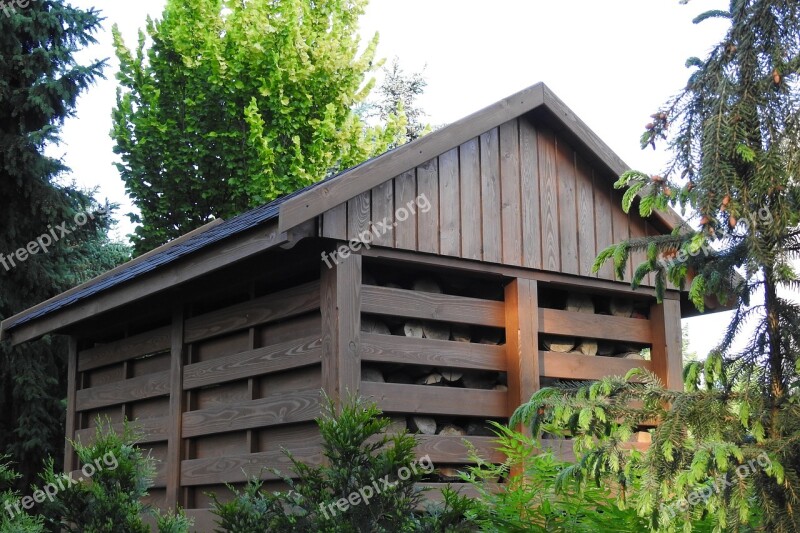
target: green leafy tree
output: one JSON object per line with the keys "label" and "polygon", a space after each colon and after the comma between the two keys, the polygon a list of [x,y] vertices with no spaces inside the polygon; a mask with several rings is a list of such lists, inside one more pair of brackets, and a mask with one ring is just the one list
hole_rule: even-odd
{"label": "green leafy tree", "polygon": [[385,122],[390,122],[397,113],[403,112],[407,120],[404,140],[410,142],[430,132],[432,127],[425,121],[427,114],[417,103],[417,99],[423,94],[427,84],[422,72],[414,72],[407,75],[400,65],[399,59],[394,57],[391,64],[382,68],[384,78],[377,90],[378,101],[372,104],[372,114]]}
{"label": "green leafy tree", "polygon": [[112,133],[121,161],[117,167],[141,215],[130,215],[133,221],[141,223],[132,238],[138,255],[219,217],[229,217],[318,181],[334,170],[352,166],[402,141],[406,119],[392,114],[386,126],[368,127],[352,109],[369,95],[374,81],[365,77],[379,65],[374,61],[377,34],[359,54],[358,22],[366,0],[333,0],[322,2],[295,0],[242,2],[231,0],[169,0],[160,21],[149,20],[135,50],[128,50],[116,28],[113,35],[120,64],[119,89]]}
{"label": "green leafy tree", "polygon": [[[631,171],[621,177],[616,187],[626,189],[623,208],[637,207],[644,216],[669,204],[690,209],[700,229],[684,226],[668,236],[637,239],[615,245],[600,253],[595,268],[610,258],[621,275],[631,251],[645,251],[648,259],[634,272],[634,287],[650,272],[655,273],[658,296],[662,296],[667,280],[689,288],[689,297],[702,312],[707,297],[731,304],[736,310],[719,346],[702,362],[690,362],[685,371],[686,391],[667,391],[651,373],[632,372],[626,379],[614,378],[587,386],[538,392],[514,419],[532,422],[535,429],[548,428],[573,434],[580,461],[570,472],[580,477],[613,479],[625,486],[631,483],[630,472],[642,469],[644,477],[632,503],[654,526],[667,530],[676,528],[676,519],[711,514],[718,531],[741,531],[754,524],[767,531],[800,531],[800,399],[798,395],[800,308],[781,292],[800,287],[792,263],[800,250],[800,190],[797,179],[800,168],[800,99],[798,74],[800,67],[800,3],[786,0],[731,0],[728,10],[714,10],[698,16],[696,22],[718,17],[731,24],[723,39],[704,60],[692,58],[686,63],[693,70],[686,88],[653,116],[641,140],[644,147],[666,141],[675,156],[659,177]],[[647,454],[626,453],[621,447],[640,423],[655,419],[661,420]],[[642,408],[630,407],[631,400],[642,400]]]}
{"label": "green leafy tree", "polygon": [[19,475],[15,472],[5,463],[0,463],[0,533],[40,533],[44,530],[41,518],[29,515],[23,510],[19,512],[13,507],[20,504],[20,494],[13,490],[13,486]]}
{"label": "green leafy tree", "polygon": [[[104,62],[77,63],[75,53],[93,42],[100,20],[98,13],[70,7],[61,0],[38,0],[23,8],[7,6],[0,13],[0,191],[0,303],[0,320],[47,299],[114,266],[128,254],[124,246],[110,242],[107,236],[110,208],[96,203],[91,194],[63,181],[67,169],[62,162],[44,155],[45,146],[58,143],[60,128],[65,118],[73,115],[77,98],[101,73]],[[20,470],[19,486],[24,487],[33,479],[35,467],[48,455],[60,457],[64,446],[64,399],[66,395],[66,346],[63,340],[48,338],[13,348],[7,343],[0,343],[0,453],[7,453]],[[55,232],[59,239],[51,244],[46,254],[40,246],[32,256],[26,247],[63,223],[75,230],[62,238],[60,229]]]}

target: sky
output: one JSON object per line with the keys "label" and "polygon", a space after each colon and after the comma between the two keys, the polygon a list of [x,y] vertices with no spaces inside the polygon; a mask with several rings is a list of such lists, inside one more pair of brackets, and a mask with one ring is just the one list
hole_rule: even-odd
{"label": "sky", "polygon": [[[447,124],[542,80],[632,168],[655,174],[666,164],[666,153],[640,150],[638,140],[651,113],[684,87],[689,74],[684,63],[689,56],[703,57],[724,33],[725,22],[712,20],[693,26],[692,18],[709,9],[728,7],[724,0],[693,0],[684,6],[677,0],[496,0],[492,2],[465,0],[372,0],[360,22],[364,42],[377,32],[381,36],[377,56],[389,59],[397,56],[406,72],[423,71],[428,84],[420,103],[431,124]],[[76,115],[65,123],[61,144],[49,152],[62,158],[72,171],[68,178],[87,188],[97,188],[97,198],[121,204],[120,215],[133,209],[114,164],[113,144],[109,136],[116,89],[115,74],[118,67],[112,46],[111,27],[117,23],[129,47],[136,43],[138,29],[143,28],[147,17],[159,18],[165,0],[71,0],[73,6],[100,9],[105,20],[96,45],[81,52],[79,59],[110,58],[105,80],[101,80],[79,99]],[[683,320],[690,330],[690,348],[703,356],[719,340],[730,314],[719,314]],[[115,232],[121,239],[133,229],[123,216]]]}

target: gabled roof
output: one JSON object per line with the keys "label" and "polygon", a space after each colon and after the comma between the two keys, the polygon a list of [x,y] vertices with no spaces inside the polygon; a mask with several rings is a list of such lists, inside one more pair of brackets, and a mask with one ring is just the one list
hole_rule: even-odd
{"label": "gabled roof", "polygon": [[[79,303],[121,286],[130,284],[138,278],[239,234],[278,219],[279,231],[286,232],[322,214],[326,211],[393,178],[408,169],[419,165],[509,120],[542,108],[552,116],[615,176],[630,168],[543,83],[539,83],[456,122],[412,142],[385,153],[340,174],[319,182],[224,222],[212,223],[90,281],[3,321],[0,327],[0,338],[7,338],[12,330],[30,322],[67,309]],[[683,221],[673,210],[655,214],[669,230],[675,227]]]}

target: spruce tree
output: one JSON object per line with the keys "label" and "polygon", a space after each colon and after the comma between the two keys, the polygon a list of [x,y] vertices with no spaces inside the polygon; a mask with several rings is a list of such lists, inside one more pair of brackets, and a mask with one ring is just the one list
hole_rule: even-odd
{"label": "spruce tree", "polygon": [[[688,290],[691,299],[701,312],[709,298],[729,304],[735,311],[720,343],[703,362],[690,362],[685,369],[686,391],[666,391],[655,376],[641,372],[592,384],[541,390],[513,418],[531,422],[536,430],[566,431],[574,435],[579,462],[564,475],[615,480],[621,484],[620,497],[666,531],[675,525],[675,516],[712,515],[719,531],[738,531],[754,525],[769,531],[799,531],[800,525],[800,396],[797,389],[799,374],[800,308],[786,293],[800,287],[793,263],[800,251],[800,145],[800,39],[800,4],[794,0],[731,0],[728,10],[709,11],[697,17],[696,23],[714,17],[730,21],[729,30],[705,59],[690,58],[686,65],[693,70],[685,89],[654,114],[642,137],[642,148],[666,143],[674,155],[666,170],[655,176],[633,171],[623,174],[615,186],[626,189],[622,207],[638,209],[644,217],[667,205],[683,208],[691,221],[668,236],[641,238],[617,244],[600,253],[595,268],[610,260],[621,275],[632,251],[646,251],[647,261],[637,266],[632,284],[636,287],[647,273],[654,273],[660,299],[668,280]],[[650,449],[643,455],[622,451],[623,444],[645,420],[659,420]],[[643,479],[640,492],[628,495],[624,489],[640,474]],[[643,407],[630,407],[633,400],[643,400]]]}
{"label": "spruce tree", "polygon": [[[74,113],[77,98],[101,73],[104,63],[97,61],[82,65],[75,60],[74,53],[95,41],[92,36],[101,23],[98,13],[70,7],[61,0],[38,0],[25,6],[7,4],[0,12],[0,197],[0,253],[4,254],[0,270],[0,319],[4,319],[53,296],[117,264],[127,255],[125,247],[109,242],[106,231],[110,221],[105,210],[85,191],[63,181],[67,169],[62,162],[44,155],[45,146],[59,142],[59,126]],[[66,395],[65,341],[49,337],[13,348],[6,342],[0,343],[0,455],[7,453],[21,472],[20,486],[26,486],[48,455],[61,457],[64,447],[64,399]],[[41,251],[20,261],[16,252],[63,223],[76,230],[50,246],[47,254]]]}

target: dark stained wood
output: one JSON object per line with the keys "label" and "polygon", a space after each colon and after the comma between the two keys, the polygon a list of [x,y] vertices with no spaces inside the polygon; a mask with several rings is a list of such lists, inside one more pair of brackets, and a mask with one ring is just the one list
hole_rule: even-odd
{"label": "dark stained wood", "polygon": [[[612,223],[612,211],[619,207],[612,204],[612,197],[611,193],[612,187],[611,183],[603,176],[593,170],[594,196],[594,220],[595,228],[596,250],[598,254],[614,243],[614,237]],[[612,262],[608,261],[601,268],[598,272],[598,277],[609,280],[615,280]]]}
{"label": "dark stained wood", "polygon": [[311,282],[216,311],[186,320],[185,337],[185,342],[190,343],[239,330],[252,326],[295,316],[319,308],[319,281]]}
{"label": "dark stained wood", "polygon": [[518,124],[518,119],[504,123],[499,129],[501,197],[502,227],[502,259],[504,264],[517,265],[522,265],[522,229],[520,167],[520,136]]}
{"label": "dark stained wood", "polygon": [[184,364],[184,346],[183,342],[184,330],[184,312],[181,304],[176,304],[172,314],[170,382],[169,425],[167,458],[165,462],[166,492],[166,501],[168,505],[173,506],[181,505],[181,475],[180,466],[182,457],[181,425],[184,408],[183,380]]}
{"label": "dark stained wood", "polygon": [[[439,178],[438,158],[434,158],[417,168],[417,194],[420,199],[415,207],[418,212],[418,251],[432,253],[439,253],[439,241],[440,237],[439,218],[440,213],[438,176]],[[425,212],[419,204],[430,207]]]}
{"label": "dark stained wood", "polygon": [[313,389],[279,394],[252,401],[187,412],[183,413],[183,438],[187,438],[239,430],[310,421],[321,414],[321,398],[319,390]]}
{"label": "dark stained wood", "polygon": [[422,457],[429,456],[434,465],[441,464],[473,463],[469,459],[469,450],[465,442],[472,444],[481,458],[493,463],[500,463],[505,460],[505,456],[497,450],[496,437],[467,436],[463,437],[459,436],[454,437],[434,435],[416,435],[418,443],[415,449],[416,457]]}
{"label": "dark stained wood", "polygon": [[67,472],[74,470],[77,466],[77,460],[70,440],[77,438],[75,434],[79,428],[76,407],[76,398],[78,383],[78,339],[70,336],[69,341],[67,372],[67,399],[65,428],[66,436],[64,462],[64,468]]}
{"label": "dark stained wood", "polygon": [[347,240],[361,240],[360,235],[369,229],[371,214],[371,198],[370,191],[366,191],[347,201]]}
{"label": "dark stained wood", "polygon": [[193,525],[190,530],[193,533],[207,533],[213,531],[220,526],[218,524],[219,517],[211,512],[211,509],[206,508],[198,509],[186,508],[185,511],[186,516],[192,519]]}
{"label": "dark stained wood", "polygon": [[[145,444],[150,443],[168,441],[169,416],[159,417],[140,419],[130,422],[130,424],[138,436],[137,443]],[[92,444],[97,429],[93,427],[84,429],[77,430],[75,438],[84,444]],[[120,422],[110,426],[113,431],[119,434],[123,431],[124,424]]]}
{"label": "dark stained wood", "polygon": [[542,232],[542,269],[561,272],[561,264],[558,201],[558,179],[556,163],[556,143],[554,134],[550,130],[540,129],[538,133],[539,165],[541,208]]}
{"label": "dark stained wood", "polygon": [[[283,478],[269,469],[276,469],[283,473],[288,474],[293,464],[283,450],[248,454],[228,455],[203,459],[186,460],[181,463],[181,474],[184,486],[193,486],[244,482],[254,477],[263,480],[277,480]],[[323,458],[319,444],[298,449],[294,448],[289,449],[293,456],[307,465],[318,466]]]}
{"label": "dark stained wood", "polygon": [[366,399],[372,399],[384,412],[419,413],[431,415],[470,416],[492,418],[499,418],[507,416],[507,393],[501,391],[453,388],[385,383],[361,382],[361,395]]}
{"label": "dark stained wood", "polygon": [[[401,174],[394,179],[395,184],[394,188],[395,200],[395,220],[394,224],[395,242],[396,247],[404,249],[413,250],[417,250],[417,215],[408,211],[408,205],[415,202],[417,197],[416,176],[416,171],[412,169]],[[404,221],[400,219],[407,215]]]}
{"label": "dark stained wood", "polygon": [[169,370],[156,373],[78,391],[76,395],[76,411],[84,411],[155,397],[168,395],[170,391],[169,382]]}
{"label": "dark stained wood", "polygon": [[496,127],[480,136],[481,201],[482,234],[483,246],[483,261],[498,263],[502,262],[502,236],[501,199],[499,137],[499,132]]}
{"label": "dark stained wood", "polygon": [[564,140],[556,137],[556,159],[558,188],[559,238],[561,261],[561,272],[569,274],[579,274],[578,253],[578,239],[576,193],[575,151]]}
{"label": "dark stained wood", "polygon": [[543,350],[539,355],[539,363],[541,367],[541,375],[546,377],[573,380],[598,380],[606,376],[623,376],[630,370],[634,368],[641,368],[650,369],[651,365],[650,361],[640,360],[632,360],[614,357],[596,356],[588,356],[581,354],[548,352]]}
{"label": "dark stained wood", "polygon": [[[612,209],[613,239],[614,244],[620,243],[630,238],[629,225],[629,217],[620,207],[620,196],[615,194],[612,198],[612,205],[616,204],[614,209]],[[624,281],[629,282],[631,278],[632,268],[632,262],[630,258],[624,271]]]}
{"label": "dark stained wood", "polygon": [[595,231],[595,225],[599,223],[595,218],[594,205],[595,205],[594,196],[593,171],[586,161],[578,156],[576,167],[577,194],[578,240],[578,247],[579,265],[578,274],[582,276],[592,276],[591,269],[597,255]]}
{"label": "dark stained wood", "polygon": [[582,313],[572,313],[566,311],[542,308],[539,313],[539,332],[549,334],[624,341],[648,344],[652,341],[651,320]]}
{"label": "dark stained wood", "polygon": [[461,252],[461,214],[459,172],[459,150],[456,148],[442,154],[439,158],[439,180],[440,254],[459,257]]}
{"label": "dark stained wood", "polygon": [[78,362],[78,370],[81,372],[115,364],[142,356],[168,350],[170,346],[170,338],[171,326],[166,326],[157,329],[109,343],[96,346],[80,352]]}
{"label": "dark stained wood", "polygon": [[[646,237],[645,222],[638,213],[633,213],[633,209],[630,215],[630,232],[631,238],[636,239]],[[634,273],[640,265],[646,261],[647,256],[645,251],[636,251],[631,254],[632,270]],[[650,277],[650,273],[642,279],[642,284],[647,285],[652,285]]]}
{"label": "dark stained wood", "polygon": [[683,390],[683,384],[682,373],[683,369],[682,352],[682,340],[680,302],[673,300],[669,301],[665,300],[662,305],[654,304],[651,308],[650,320],[653,326],[653,336],[651,352],[652,369],[655,374],[659,376],[667,388],[675,390]]}
{"label": "dark stained wood", "polygon": [[539,362],[537,357],[538,339],[538,287],[534,280],[516,279],[507,286],[505,292],[506,328],[506,351],[508,371],[508,383],[507,408],[509,417],[522,403],[526,403],[539,388]]}
{"label": "dark stained wood", "polygon": [[522,221],[522,262],[525,267],[541,269],[542,265],[542,228],[540,211],[538,135],[530,121],[524,117],[519,119],[520,139],[520,178]]}
{"label": "dark stained wood", "polygon": [[506,371],[505,348],[501,346],[423,339],[366,333],[361,333],[361,359],[366,362],[413,364],[418,365],[439,366],[492,371]]}
{"label": "dark stained wood", "polygon": [[434,320],[499,327],[503,327],[505,323],[503,302],[498,302],[465,297],[372,286],[363,286],[362,291],[362,310],[368,313]]}
{"label": "dark stained wood", "polygon": [[322,223],[322,237],[338,239],[342,240],[346,239],[347,233],[347,201],[332,208],[324,213]]}
{"label": "dark stained wood", "polygon": [[477,211],[481,203],[480,149],[480,142],[478,138],[473,138],[459,147],[460,171],[460,185],[461,201],[460,208],[462,215],[461,237],[462,241],[462,257],[466,259],[482,260],[482,240],[481,217],[477,216]]}
{"label": "dark stained wood", "polygon": [[[379,231],[373,234],[373,245],[394,247],[394,232],[392,228],[394,221],[394,180],[388,180],[372,189],[372,220],[375,226]],[[388,231],[379,225],[380,222],[384,222],[388,227]]]}
{"label": "dark stained wood", "polygon": [[184,373],[184,388],[187,390],[199,387],[233,381],[320,363],[322,354],[322,343],[320,335],[311,335],[300,339],[287,341],[264,347],[207,361],[186,366]]}

